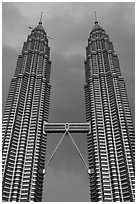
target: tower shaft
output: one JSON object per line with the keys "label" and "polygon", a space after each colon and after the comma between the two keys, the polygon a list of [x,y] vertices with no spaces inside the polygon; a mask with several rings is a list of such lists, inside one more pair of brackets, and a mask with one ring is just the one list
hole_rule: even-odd
{"label": "tower shaft", "polygon": [[88,40],[88,45],[86,49],[85,74],[86,79],[85,90],[86,118],[87,122],[91,122],[91,134],[88,135],[88,148],[89,168],[94,169],[94,171],[90,176],[90,193],[91,201],[134,201],[135,169],[135,165],[134,161],[135,157],[135,138],[130,109],[127,96],[124,79],[121,74],[118,58],[114,51],[113,45],[105,31],[96,21]]}
{"label": "tower shaft", "polygon": [[47,36],[40,22],[38,26],[32,30],[23,46],[22,53],[18,57],[17,64],[14,77],[12,78],[9,92],[4,114],[3,119],[3,135],[2,133],[3,143],[2,168],[3,178],[3,201],[42,201],[43,178],[44,176],[43,171],[45,163],[46,144],[47,138],[46,134],[43,133],[43,121],[48,121],[48,116],[50,93],[51,86],[50,85],[50,70],[51,66],[50,55],[50,49],[48,46],[48,41]]}

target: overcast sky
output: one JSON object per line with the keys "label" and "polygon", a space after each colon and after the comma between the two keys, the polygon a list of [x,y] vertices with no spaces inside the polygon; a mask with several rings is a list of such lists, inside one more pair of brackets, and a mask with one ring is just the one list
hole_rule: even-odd
{"label": "overcast sky", "polygon": [[[134,102],[135,82],[135,29],[135,12],[134,3],[76,3],[59,3],[3,3],[2,16],[2,37],[3,43],[2,68],[2,84],[3,96],[2,100],[4,109],[9,89],[10,81],[14,74],[18,55],[21,51],[23,43],[30,32],[28,26],[34,27],[38,24],[40,16],[40,12],[43,11],[43,25],[48,35],[54,38],[54,40],[50,40],[49,45],[51,48],[51,59],[52,63],[51,76],[51,83],[52,87],[49,117],[49,122],[85,122],[84,86],[85,82],[84,70],[85,50],[90,31],[94,25],[94,17],[93,12],[96,11],[99,24],[105,29],[113,43],[115,50],[119,57],[122,74],[125,80],[132,114],[134,121],[135,100]],[[73,146],[67,137],[64,141],[50,165],[45,176],[44,191],[44,196],[43,201],[50,201],[55,202],[67,201],[72,202],[89,201],[89,188],[88,177],[86,169]],[[74,135],[74,138],[87,161],[86,135]],[[48,135],[47,159],[49,157],[58,142],[61,135]]]}

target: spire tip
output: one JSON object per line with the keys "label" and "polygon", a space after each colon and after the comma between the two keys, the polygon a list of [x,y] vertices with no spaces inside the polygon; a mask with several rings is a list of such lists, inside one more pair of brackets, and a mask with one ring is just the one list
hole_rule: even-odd
{"label": "spire tip", "polygon": [[94,11],[95,20],[95,24],[97,24],[98,23],[97,18],[96,12]]}
{"label": "spire tip", "polygon": [[42,24],[42,16],[43,12],[41,12],[41,14],[39,24]]}

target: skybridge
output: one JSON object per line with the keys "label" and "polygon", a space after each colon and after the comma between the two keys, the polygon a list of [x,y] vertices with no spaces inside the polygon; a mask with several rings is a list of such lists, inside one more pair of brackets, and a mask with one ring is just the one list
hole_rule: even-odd
{"label": "skybridge", "polygon": [[44,133],[62,133],[66,132],[67,134],[67,132],[72,133],[89,133],[91,131],[91,127],[90,123],[48,123],[44,121],[44,130],[43,128]]}
{"label": "skybridge", "polygon": [[44,121],[43,129],[43,133],[45,134],[56,133],[63,133],[62,137],[61,138],[53,152],[51,156],[46,164],[46,166],[43,173],[45,173],[46,170],[54,156],[57,150],[63,141],[66,136],[70,136],[69,137],[77,151],[79,155],[87,169],[88,173],[89,174],[93,173],[91,169],[90,170],[87,164],[78,147],[76,143],[71,134],[73,133],[77,133],[90,134],[91,132],[91,124],[89,123],[49,123]]}

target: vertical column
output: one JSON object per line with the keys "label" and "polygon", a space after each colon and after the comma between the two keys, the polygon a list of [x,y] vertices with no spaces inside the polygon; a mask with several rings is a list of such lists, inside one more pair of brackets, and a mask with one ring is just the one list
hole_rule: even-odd
{"label": "vertical column", "polygon": [[[3,185],[5,185],[5,180],[6,178],[10,178],[10,184],[9,201],[12,201],[12,198],[14,201],[14,197],[16,200],[16,196],[12,190],[13,180],[15,173],[15,167],[18,155],[17,156],[18,147],[20,139],[20,135],[22,120],[24,109],[24,102],[26,97],[28,82],[28,77],[24,77],[22,83],[19,98],[18,100],[19,102],[16,108],[16,112],[14,120],[14,123],[12,128],[12,132],[10,136],[10,141],[9,148],[7,153],[7,157],[5,169],[4,176]],[[8,176],[8,174],[10,163],[12,166],[12,170]],[[15,194],[17,193],[16,191]],[[12,171],[12,175],[11,173]]]}
{"label": "vertical column", "polygon": [[[90,82],[86,85],[85,89],[87,105],[85,106],[87,107],[89,112],[86,112],[87,114],[87,121],[91,121],[91,134],[89,134],[87,138],[88,142],[88,154],[89,164],[89,168],[92,169],[92,174],[90,174],[90,193],[91,201],[95,202],[102,201],[103,201],[101,181],[100,179],[101,177],[100,161],[99,163],[100,154],[98,150],[99,145],[98,136],[96,130],[97,126],[96,121],[96,114],[94,106],[95,106],[95,100],[93,90],[93,81],[92,83],[90,79]],[[88,114],[89,113],[89,116]]]}
{"label": "vertical column", "polygon": [[[123,193],[123,197],[124,201],[133,201],[134,199],[134,175],[133,177],[134,169],[134,163],[133,159],[132,148],[130,142],[130,136],[128,135],[128,131],[127,127],[125,114],[122,100],[122,96],[120,90],[120,86],[118,78],[114,78],[114,82],[115,92],[117,104],[118,110],[119,120],[121,131],[121,140],[123,148],[122,150],[121,148],[121,157],[123,151],[123,160],[124,164],[120,166],[121,170],[120,173],[121,177],[122,189]],[[117,153],[119,150],[120,149],[117,149]],[[131,164],[132,162],[132,166]],[[130,169],[129,167],[130,165]],[[119,155],[120,157],[120,154]]]}
{"label": "vertical column", "polygon": [[[105,112],[107,116],[107,111],[106,109],[105,111],[103,106],[102,108],[102,102],[101,98],[102,98],[100,87],[99,79],[95,79],[94,84],[94,91],[95,103],[96,121],[96,128],[98,136],[98,150],[100,155],[99,158],[100,165],[101,179],[101,185],[102,191],[103,201],[112,201],[112,196],[111,185],[110,183],[111,181],[109,172],[110,170],[108,165],[110,161],[108,157],[107,144],[108,146],[107,135],[107,131],[106,118],[102,118]],[[105,100],[104,102],[103,105],[104,107]]]}
{"label": "vertical column", "polygon": [[[34,170],[35,172],[33,165],[34,159],[34,155],[37,160],[38,160],[38,156],[35,151],[35,148],[37,136],[38,121],[39,107],[40,96],[41,90],[41,78],[40,80],[36,80],[36,84],[35,86],[33,99],[32,108],[30,119],[30,123],[29,130],[27,138],[26,149],[25,154],[24,167],[22,180],[22,184],[20,194],[20,201],[25,202],[30,201],[30,193],[31,183],[33,172],[34,174],[35,178],[34,180],[35,182],[37,171],[37,168],[35,173]],[[32,189],[31,188],[33,194],[34,193]],[[31,99],[32,101],[32,98]]]}

